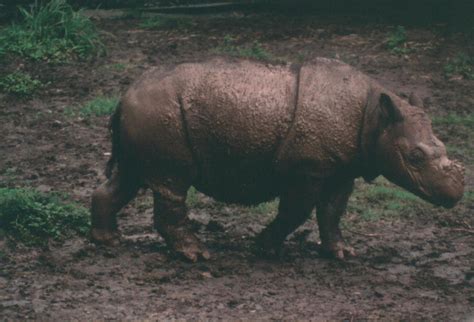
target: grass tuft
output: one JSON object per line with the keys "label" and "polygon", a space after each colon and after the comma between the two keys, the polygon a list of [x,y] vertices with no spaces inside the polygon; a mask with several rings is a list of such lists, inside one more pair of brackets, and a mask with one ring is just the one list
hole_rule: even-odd
{"label": "grass tuft", "polygon": [[122,72],[126,70],[128,67],[128,65],[127,64],[119,63],[114,63],[116,64],[111,64],[107,66],[106,67],[118,72]]}
{"label": "grass tuft", "polygon": [[408,216],[421,209],[426,204],[419,198],[411,193],[389,184],[387,180],[381,178],[376,180],[373,184],[357,184],[358,188],[354,192],[350,199],[347,211],[359,214],[360,218],[367,221],[373,221],[380,218]]}
{"label": "grass tuft", "polygon": [[77,115],[81,117],[85,118],[93,116],[102,116],[111,115],[116,109],[120,100],[119,97],[112,97],[100,96],[91,100],[80,107],[78,111],[76,111],[76,108],[67,108],[65,112],[70,116],[75,116]]}
{"label": "grass tuft", "polygon": [[471,127],[474,131],[474,114],[462,115],[452,113],[445,116],[436,116],[432,118],[432,123],[435,125],[453,125]]}
{"label": "grass tuft", "polygon": [[249,208],[249,213],[258,215],[269,214],[273,214],[277,213],[278,209],[279,201],[280,200],[276,199],[275,200],[258,204],[258,205]]}
{"label": "grass tuft", "polygon": [[14,24],[0,31],[0,55],[10,54],[17,55],[33,60],[43,60],[56,62],[61,61],[65,61],[75,58],[85,59],[101,53],[105,52],[105,48],[100,40],[93,23],[79,11],[75,11],[65,0],[51,0],[39,5],[32,6],[30,10],[20,7],[19,9],[22,19],[21,24]]}
{"label": "grass tuft", "polygon": [[224,38],[222,45],[218,46],[215,50],[217,53],[224,54],[236,57],[251,58],[259,60],[266,61],[274,59],[274,56],[264,48],[260,42],[255,41],[249,46],[244,46],[246,47],[239,46],[235,43],[235,39],[228,35],[227,34]]}
{"label": "grass tuft", "polygon": [[444,72],[446,77],[451,77],[455,75],[459,75],[467,79],[474,79],[474,67],[473,69],[474,62],[474,58],[473,58],[465,53],[459,53],[454,57],[448,60],[447,64],[444,67]]}
{"label": "grass tuft", "polygon": [[395,30],[389,34],[387,41],[387,47],[391,52],[395,54],[402,55],[409,53],[411,50],[407,46],[407,37],[405,28],[402,26],[397,26]]}
{"label": "grass tuft", "polygon": [[4,92],[15,96],[22,97],[29,97],[37,90],[44,85],[38,80],[33,78],[27,73],[17,71],[0,78],[0,90]]}
{"label": "grass tuft", "polygon": [[192,186],[188,189],[186,203],[188,208],[194,208],[198,205],[200,201],[199,200],[198,193],[195,187],[193,186]]}
{"label": "grass tuft", "polygon": [[61,240],[74,234],[85,235],[89,230],[90,225],[89,218],[89,212],[84,208],[75,204],[65,202],[63,197],[57,194],[44,194],[32,189],[4,188],[0,188],[0,221],[2,224],[0,229],[8,236],[27,245],[46,245],[49,239],[57,240]]}

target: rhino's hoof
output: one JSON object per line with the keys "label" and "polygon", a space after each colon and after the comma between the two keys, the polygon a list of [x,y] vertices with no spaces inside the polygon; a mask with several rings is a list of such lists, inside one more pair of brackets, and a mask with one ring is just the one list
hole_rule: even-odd
{"label": "rhino's hoof", "polygon": [[356,256],[356,252],[355,252],[354,248],[348,245],[344,242],[343,241],[339,241],[331,244],[330,245],[320,244],[319,247],[318,251],[323,257],[340,259],[343,260],[343,259]]}
{"label": "rhino's hoof", "polygon": [[199,260],[207,260],[211,258],[209,251],[202,244],[195,235],[183,227],[176,229],[167,229],[166,232],[162,231],[162,236],[164,236],[167,243],[170,248],[177,254],[192,262],[196,262]]}
{"label": "rhino's hoof", "polygon": [[192,262],[196,262],[199,260],[209,260],[211,256],[208,250],[198,242],[199,243],[179,243],[173,247],[173,250],[178,254],[188,260]]}
{"label": "rhino's hoof", "polygon": [[112,231],[101,229],[96,228],[92,228],[90,234],[90,240],[96,244],[114,247],[119,245],[120,243],[120,234],[116,231]]}
{"label": "rhino's hoof", "polygon": [[209,260],[210,258],[210,253],[205,249],[192,249],[186,248],[188,249],[176,250],[176,251],[186,259],[192,262],[196,262],[199,260]]}
{"label": "rhino's hoof", "polygon": [[282,257],[283,253],[283,243],[279,241],[277,242],[279,239],[275,238],[272,234],[265,230],[259,235],[258,235],[255,241],[255,253],[259,256],[267,258],[278,258]]}

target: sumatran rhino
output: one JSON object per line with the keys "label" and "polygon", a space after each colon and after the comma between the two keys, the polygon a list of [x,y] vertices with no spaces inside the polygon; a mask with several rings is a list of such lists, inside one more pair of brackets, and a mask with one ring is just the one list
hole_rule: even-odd
{"label": "sumatran rhino", "polygon": [[447,158],[445,146],[434,135],[427,115],[411,101],[407,102],[344,63],[334,60],[322,58],[301,66],[276,66],[242,60],[234,61],[215,59],[206,62],[182,64],[170,69],[157,69],[147,72],[126,93],[111,120],[112,142],[112,155],[106,170],[108,180],[92,194],[92,239],[96,242],[114,245],[118,240],[116,213],[134,197],[140,187],[150,187],[154,194],[154,225],[169,247],[193,261],[210,255],[188,227],[185,202],[188,189],[192,184],[198,190],[220,201],[244,204],[254,204],[280,197],[278,216],[258,236],[257,245],[265,251],[276,252],[288,235],[304,222],[316,206],[322,254],[340,258],[354,254],[353,249],[344,243],[339,226],[340,217],[345,211],[355,178],[362,177],[369,182],[380,175],[435,205],[451,207],[462,197],[464,172],[461,165]]}

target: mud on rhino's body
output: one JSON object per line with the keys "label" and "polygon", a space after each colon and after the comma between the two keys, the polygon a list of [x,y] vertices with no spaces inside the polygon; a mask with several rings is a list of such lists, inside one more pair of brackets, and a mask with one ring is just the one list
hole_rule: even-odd
{"label": "mud on rhino's body", "polygon": [[[123,98],[120,107],[112,119],[113,139],[113,154],[108,167],[109,180],[94,193],[92,205],[93,240],[111,243],[116,237],[115,213],[134,196],[139,187],[146,185],[155,192],[155,225],[170,246],[192,260],[208,254],[186,227],[185,195],[190,185],[219,200],[248,204],[257,203],[280,196],[279,216],[260,234],[259,241],[262,248],[273,249],[279,246],[287,235],[302,223],[316,205],[323,250],[339,257],[353,250],[343,243],[338,224],[352,190],[354,178],[361,176],[369,180],[381,174],[433,203],[453,204],[462,194],[462,171],[457,164],[447,159],[444,145],[432,135],[430,123],[423,112],[383,89],[371,79],[347,65],[334,60],[320,59],[303,67],[269,66],[247,61],[229,62],[218,60],[180,65],[170,70],[151,70],[135,83]],[[413,150],[420,151],[433,170],[416,171],[406,165],[414,154]],[[419,131],[404,135],[406,131]],[[391,147],[379,146],[391,143]]]}

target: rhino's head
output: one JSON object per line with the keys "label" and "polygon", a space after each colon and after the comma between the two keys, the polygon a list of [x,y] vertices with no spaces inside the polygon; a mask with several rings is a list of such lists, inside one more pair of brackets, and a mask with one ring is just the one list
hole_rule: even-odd
{"label": "rhino's head", "polygon": [[381,174],[394,183],[408,190],[431,203],[449,208],[454,206],[461,199],[464,189],[464,169],[458,162],[448,159],[445,146],[432,132],[431,122],[427,115],[418,107],[414,106],[417,100],[411,98],[409,103],[392,94],[372,92],[367,107],[362,136],[362,146],[370,169],[366,178],[370,180],[377,175]]}

